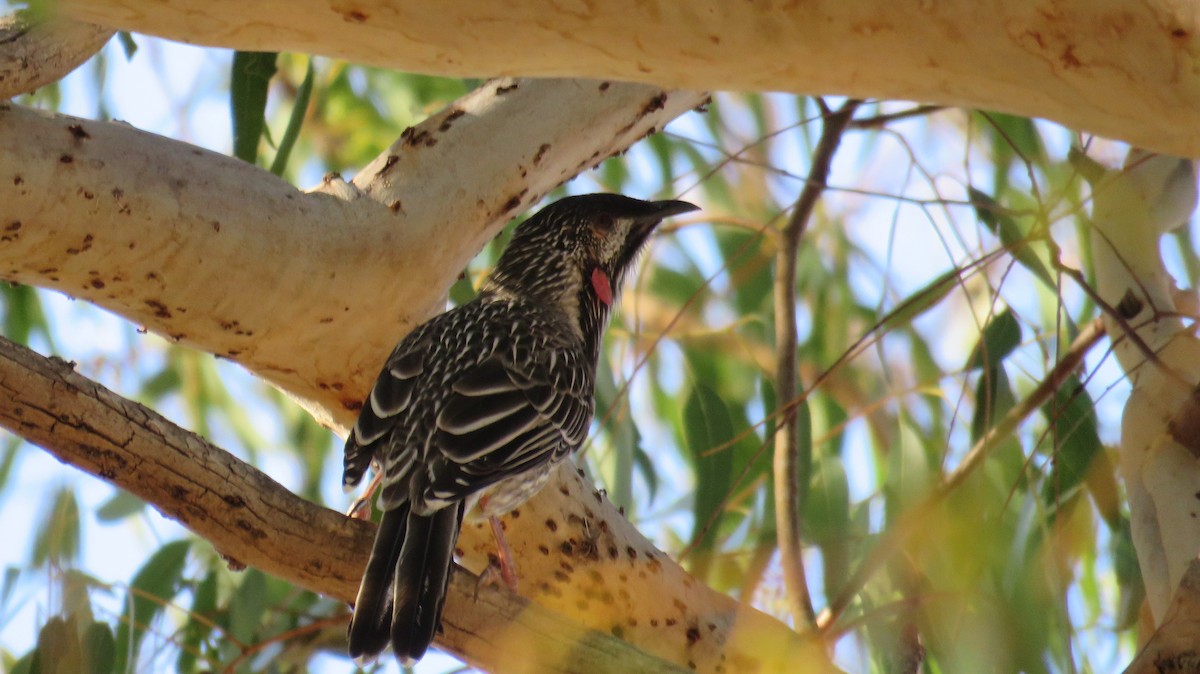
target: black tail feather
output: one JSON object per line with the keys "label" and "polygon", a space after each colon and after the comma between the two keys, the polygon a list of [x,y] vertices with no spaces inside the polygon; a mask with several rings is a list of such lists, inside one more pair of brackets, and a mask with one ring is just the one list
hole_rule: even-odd
{"label": "black tail feather", "polygon": [[386,647],[390,636],[392,615],[392,582],[398,563],[409,520],[409,509],[406,505],[398,509],[384,512],[370,557],[361,583],[349,629],[348,648],[349,655],[355,659],[375,657]]}
{"label": "black tail feather", "polygon": [[410,515],[408,519],[407,530],[394,576],[393,609],[391,620],[391,640],[397,658],[404,662],[413,662],[421,658],[433,640],[439,626],[449,580],[455,546],[463,515],[465,504],[461,502],[441,509],[429,516]]}

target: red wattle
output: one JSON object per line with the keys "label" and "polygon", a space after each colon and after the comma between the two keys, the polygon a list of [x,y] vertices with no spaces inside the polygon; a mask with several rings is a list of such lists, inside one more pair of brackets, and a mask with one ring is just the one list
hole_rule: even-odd
{"label": "red wattle", "polygon": [[598,267],[593,269],[591,276],[591,281],[595,292],[600,301],[607,306],[611,306],[612,302],[612,290],[610,280],[605,271]]}

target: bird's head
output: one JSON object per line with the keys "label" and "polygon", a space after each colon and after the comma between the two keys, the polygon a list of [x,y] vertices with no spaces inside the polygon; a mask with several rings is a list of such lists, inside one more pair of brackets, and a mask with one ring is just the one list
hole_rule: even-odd
{"label": "bird's head", "polygon": [[549,205],[517,227],[489,282],[492,290],[558,304],[581,321],[585,314],[595,314],[602,320],[618,296],[622,281],[655,227],[666,217],[697,210],[695,205],[682,201],[644,201],[616,194],[593,194],[564,198]]}

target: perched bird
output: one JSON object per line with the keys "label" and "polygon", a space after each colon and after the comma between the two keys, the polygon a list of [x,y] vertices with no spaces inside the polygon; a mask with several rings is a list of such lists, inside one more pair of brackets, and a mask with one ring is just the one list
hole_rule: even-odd
{"label": "perched bird", "polygon": [[648,202],[610,193],[561,198],[521,224],[476,299],[423,323],[401,341],[388,358],[345,446],[343,485],[348,489],[358,485],[372,460],[377,460],[383,481],[378,503],[383,515],[358,594],[349,631],[349,654],[357,659],[379,654],[391,640],[396,657],[405,664],[421,659],[438,630],[456,542],[465,511],[477,504],[494,520],[529,499],[545,484],[552,468],[579,448],[585,439],[594,407],[594,381],[602,332],[625,275],[654,228],[664,218],[698,209],[683,201]]}

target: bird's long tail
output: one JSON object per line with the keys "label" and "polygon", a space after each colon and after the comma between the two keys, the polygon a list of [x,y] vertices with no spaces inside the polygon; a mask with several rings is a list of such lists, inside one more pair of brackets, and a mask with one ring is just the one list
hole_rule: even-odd
{"label": "bird's long tail", "polygon": [[360,588],[349,630],[349,654],[356,659],[375,656],[385,648],[390,637],[397,659],[409,663],[419,660],[432,641],[438,629],[452,565],[454,551],[465,504],[459,503],[425,516],[412,513],[407,505],[384,513]]}

